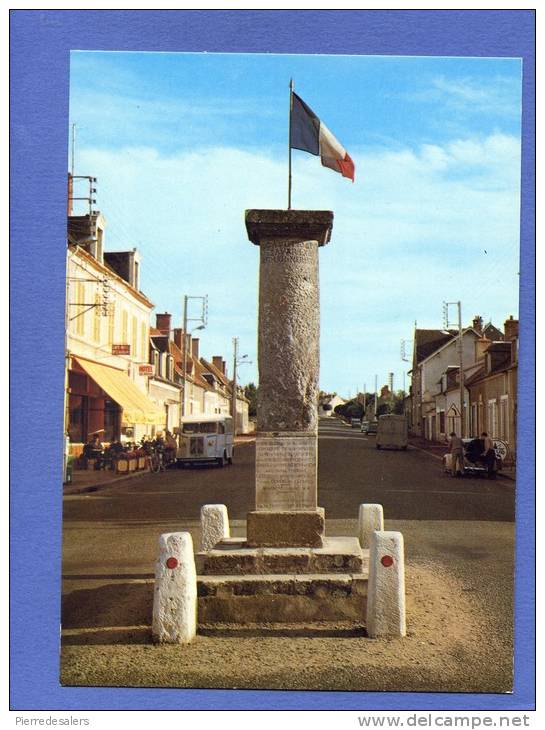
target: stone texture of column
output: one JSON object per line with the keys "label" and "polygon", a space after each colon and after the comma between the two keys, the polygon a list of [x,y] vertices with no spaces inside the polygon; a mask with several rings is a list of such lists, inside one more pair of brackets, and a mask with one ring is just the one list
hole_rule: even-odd
{"label": "stone texture of column", "polygon": [[387,637],[402,637],[406,635],[405,596],[404,557],[404,545],[403,536],[400,532],[388,531],[375,531],[370,535],[369,574],[367,608],[367,631],[370,638]]}
{"label": "stone texture of column", "polygon": [[360,545],[363,549],[369,549],[371,536],[374,531],[384,531],[384,526],[383,507],[379,504],[361,504],[359,508],[358,525],[358,534]]}
{"label": "stone texture of column", "polygon": [[221,540],[230,536],[230,531],[227,508],[224,504],[208,504],[201,507],[201,550],[206,551],[211,550]]}
{"label": "stone texture of column", "polygon": [[191,535],[186,532],[161,534],[159,541],[159,553],[155,568],[155,579],[152,626],[153,640],[160,643],[190,643],[196,634],[197,618],[197,582],[192,540]]}
{"label": "stone texture of column", "polygon": [[319,299],[318,248],[329,241],[334,213],[327,211],[272,210],[250,210],[245,213],[249,239],[260,247],[259,310],[258,343],[259,378],[256,453],[256,510],[248,515],[248,540],[250,544],[265,546],[321,546],[324,527],[324,513],[317,505],[317,410],[319,367]]}

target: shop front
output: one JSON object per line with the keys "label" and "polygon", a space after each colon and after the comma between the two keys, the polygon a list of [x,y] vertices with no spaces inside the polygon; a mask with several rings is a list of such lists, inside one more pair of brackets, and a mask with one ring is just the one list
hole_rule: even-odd
{"label": "shop front", "polygon": [[148,432],[149,428],[164,424],[164,413],[134,384],[125,371],[81,358],[72,357],[68,378],[68,433],[70,444],[70,454],[77,457],[81,454],[84,444],[88,442],[92,434],[99,433],[102,443],[110,443],[118,440],[135,441]]}

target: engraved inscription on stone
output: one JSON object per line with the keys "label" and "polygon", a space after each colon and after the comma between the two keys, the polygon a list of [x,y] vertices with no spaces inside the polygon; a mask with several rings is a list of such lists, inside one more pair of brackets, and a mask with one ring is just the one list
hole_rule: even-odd
{"label": "engraved inscription on stone", "polygon": [[280,435],[276,437],[258,436],[256,444],[256,509],[281,511],[288,510],[314,510],[317,506],[317,436],[292,437]]}

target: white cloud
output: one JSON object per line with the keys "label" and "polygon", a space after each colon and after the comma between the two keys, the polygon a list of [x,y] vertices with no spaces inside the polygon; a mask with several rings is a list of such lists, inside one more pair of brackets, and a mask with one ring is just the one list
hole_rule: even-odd
{"label": "white cloud", "polygon": [[[443,146],[427,145],[418,149],[355,151],[357,182],[353,184],[321,166],[318,158],[294,152],[294,208],[333,209],[335,218],[332,242],[320,251],[322,318],[322,388],[343,392],[391,370],[400,378],[399,339],[410,339],[415,318],[421,326],[441,326],[441,301],[462,299],[466,321],[477,313],[490,313],[498,324],[517,310],[519,145],[515,138],[498,134],[482,139],[456,139]],[[244,224],[245,208],[286,208],[287,162],[266,152],[219,147],[175,155],[160,155],[152,147],[111,150],[80,149],[80,170],[98,177],[99,203],[108,220],[107,247],[138,246],[143,255],[142,285],[160,311],[171,311],[180,319],[182,294],[210,294],[210,324],[201,335],[203,354],[230,354],[231,336],[240,335],[242,348],[256,364],[257,277],[259,250],[247,240]],[[242,374],[243,379],[255,379],[255,366]]]}
{"label": "white cloud", "polygon": [[517,116],[521,114],[520,97],[520,80],[513,77],[498,76],[486,79],[474,77],[450,78],[443,76],[437,76],[429,81],[427,86],[416,91],[400,94],[404,99],[418,103],[435,102],[441,102],[447,109],[468,114],[493,114],[501,116]]}

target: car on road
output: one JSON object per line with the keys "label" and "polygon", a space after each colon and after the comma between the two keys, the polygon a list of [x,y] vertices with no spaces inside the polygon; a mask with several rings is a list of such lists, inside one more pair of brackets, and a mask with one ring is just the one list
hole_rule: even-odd
{"label": "car on road", "polygon": [[195,416],[183,417],[177,435],[178,447],[176,453],[177,463],[182,466],[187,463],[191,464],[202,463],[216,463],[220,468],[233,462],[234,447],[233,442],[233,420],[230,416],[220,415],[210,416]]}
{"label": "car on road", "polygon": [[[494,478],[498,471],[501,471],[503,463],[508,453],[507,443],[496,438],[494,441],[495,458],[493,458],[493,463],[482,456],[484,445],[482,440],[478,438],[464,438],[462,441],[464,448],[464,476],[477,477],[489,476],[490,478]],[[445,474],[452,474],[452,455],[448,453],[443,456],[443,467]]]}
{"label": "car on road", "polygon": [[361,419],[357,418],[352,418],[350,422],[351,427],[354,428],[359,428],[361,424]]}
{"label": "car on road", "polygon": [[372,435],[377,433],[378,424],[377,421],[363,421],[361,427],[361,431],[366,434],[371,434]]}

